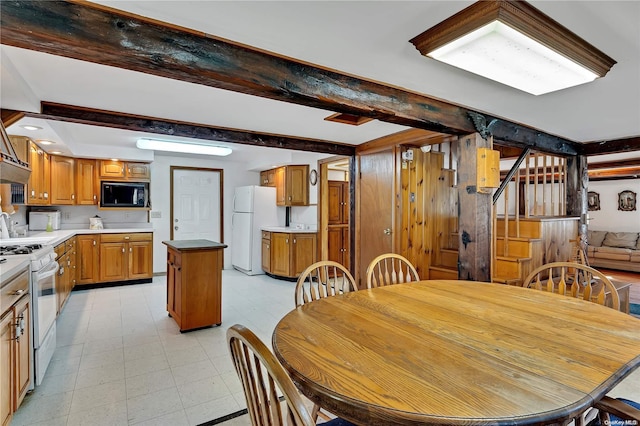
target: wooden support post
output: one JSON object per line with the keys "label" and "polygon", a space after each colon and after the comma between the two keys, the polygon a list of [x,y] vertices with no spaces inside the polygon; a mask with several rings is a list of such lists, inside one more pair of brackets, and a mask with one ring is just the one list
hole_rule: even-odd
{"label": "wooden support post", "polygon": [[567,195],[566,204],[566,211],[568,216],[580,217],[578,229],[578,236],[581,248],[586,252],[587,230],[588,188],[588,171],[587,156],[579,155],[574,157],[568,157],[566,163],[566,188]]}
{"label": "wooden support post", "polygon": [[491,282],[491,262],[492,194],[481,193],[477,191],[477,148],[492,148],[492,136],[485,141],[478,132],[461,138],[458,144],[458,156],[459,242],[459,260],[458,273],[459,279]]}

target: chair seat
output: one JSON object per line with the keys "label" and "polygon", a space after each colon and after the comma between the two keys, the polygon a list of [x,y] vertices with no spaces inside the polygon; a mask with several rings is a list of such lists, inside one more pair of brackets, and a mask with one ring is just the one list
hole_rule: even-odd
{"label": "chair seat", "polygon": [[340,418],[335,418],[333,419],[323,423],[319,423],[318,425],[332,426],[357,426],[352,423],[344,419]]}

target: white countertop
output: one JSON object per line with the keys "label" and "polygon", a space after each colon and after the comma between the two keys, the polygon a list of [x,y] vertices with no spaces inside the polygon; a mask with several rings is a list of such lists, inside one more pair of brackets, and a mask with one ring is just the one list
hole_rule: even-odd
{"label": "white countertop", "polygon": [[[26,237],[13,238],[9,239],[0,239],[0,245],[40,244],[47,245],[56,245],[76,235],[116,233],[130,233],[153,232],[153,228],[112,228],[108,229],[95,230],[87,229],[72,229],[58,230],[50,232],[42,231],[32,231],[28,232]],[[13,275],[23,269],[25,266],[28,267],[30,262],[27,255],[12,255],[8,256],[0,256],[7,259],[4,263],[0,264],[0,285]]]}
{"label": "white countertop", "polygon": [[27,255],[12,255],[10,256],[0,256],[2,258],[6,259],[6,261],[0,264],[0,286],[7,282],[12,276],[25,269],[29,267],[30,261]]}
{"label": "white countertop", "polygon": [[56,230],[51,232],[43,231],[29,231],[26,237],[21,237],[6,239],[0,239],[0,245],[36,244],[51,245],[56,245],[76,235],[95,234],[118,233],[130,233],[153,232],[153,228],[111,228],[107,229],[96,230],[88,229],[72,229]]}
{"label": "white countertop", "polygon": [[267,226],[262,228],[263,231],[275,232],[288,233],[317,233],[317,230],[305,229],[291,227],[271,226]]}

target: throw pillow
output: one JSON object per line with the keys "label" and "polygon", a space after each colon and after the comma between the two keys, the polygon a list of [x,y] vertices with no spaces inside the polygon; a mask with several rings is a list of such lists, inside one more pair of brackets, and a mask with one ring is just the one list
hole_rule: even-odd
{"label": "throw pillow", "polygon": [[587,237],[588,245],[594,247],[601,247],[607,233],[606,231],[595,231],[589,230],[588,233]]}
{"label": "throw pillow", "polygon": [[626,232],[608,232],[602,244],[605,246],[614,247],[619,247],[624,248],[635,249],[638,238],[638,233]]}

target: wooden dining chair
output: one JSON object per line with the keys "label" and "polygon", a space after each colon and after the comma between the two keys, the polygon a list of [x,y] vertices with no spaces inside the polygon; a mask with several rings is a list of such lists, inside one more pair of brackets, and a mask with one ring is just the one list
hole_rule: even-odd
{"label": "wooden dining chair", "polygon": [[553,262],[541,266],[533,270],[523,282],[523,286],[574,297],[605,305],[607,292],[610,294],[612,309],[620,310],[620,300],[617,290],[611,281],[599,271],[589,266],[574,262]]}
{"label": "wooden dining chair", "polygon": [[598,415],[601,426],[609,425],[640,424],[640,403],[638,402],[622,398],[613,398],[606,396],[595,404],[595,408],[598,409]]}
{"label": "wooden dining chair", "polygon": [[352,291],[357,291],[357,287],[354,279],[350,272],[342,265],[333,261],[319,261],[306,268],[298,278],[295,290],[295,306],[297,307],[306,303],[323,298]]}
{"label": "wooden dining chair", "polygon": [[372,260],[368,266],[366,272],[367,288],[369,289],[389,285],[401,283],[414,282],[420,280],[417,272],[415,268],[408,259],[398,254],[392,253],[387,253],[379,256]]}
{"label": "wooden dining chair", "polygon": [[[227,340],[234,366],[243,387],[248,412],[253,426],[283,426],[287,425],[304,426],[314,426],[316,423],[307,409],[297,389],[285,370],[265,344],[250,330],[239,324],[230,327],[227,331]],[[336,418],[322,424],[329,426],[350,426],[351,423],[340,418]],[[282,395],[283,403],[281,403],[280,395]]]}

